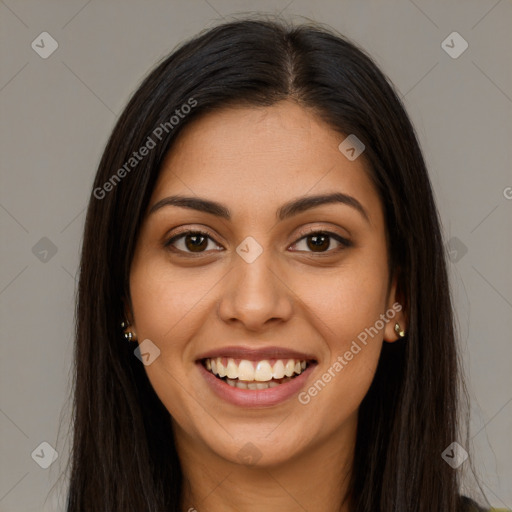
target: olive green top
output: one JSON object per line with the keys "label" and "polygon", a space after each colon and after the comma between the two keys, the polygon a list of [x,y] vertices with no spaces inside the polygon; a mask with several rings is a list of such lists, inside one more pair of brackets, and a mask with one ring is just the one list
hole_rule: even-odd
{"label": "olive green top", "polygon": [[465,496],[461,496],[461,504],[460,511],[463,512],[512,512],[510,509],[500,508],[495,508],[485,509],[473,500]]}

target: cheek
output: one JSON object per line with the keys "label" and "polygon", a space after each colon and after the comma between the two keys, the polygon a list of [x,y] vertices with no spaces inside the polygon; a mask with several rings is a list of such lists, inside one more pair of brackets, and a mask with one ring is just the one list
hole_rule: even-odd
{"label": "cheek", "polygon": [[156,340],[165,345],[169,339],[179,340],[184,338],[185,330],[189,330],[194,323],[191,319],[201,311],[201,300],[213,286],[215,282],[212,275],[205,274],[193,269],[173,269],[170,264],[161,259],[147,260],[148,264],[138,264],[133,267],[130,279],[130,289],[137,330],[139,339],[148,338]]}
{"label": "cheek", "polygon": [[310,385],[299,394],[298,399],[307,412],[303,424],[305,429],[315,429],[316,422],[315,418],[323,418],[322,432],[329,434],[333,432],[350,417],[356,413],[373,380],[381,351],[383,340],[383,325],[379,315],[384,313],[385,282],[381,289],[371,286],[360,280],[352,282],[341,278],[329,280],[329,292],[328,299],[321,299],[326,295],[320,293],[310,296],[310,304],[315,302],[315,324],[321,331],[326,350],[326,358],[317,366],[315,378],[311,380]]}
{"label": "cheek", "polygon": [[205,317],[211,308],[208,298],[215,293],[215,286],[221,276],[212,271],[206,272],[198,268],[189,268],[185,269],[173,268],[164,257],[152,258],[147,256],[143,262],[135,259],[130,278],[130,289],[134,314],[139,342],[149,338],[160,350],[159,356],[151,364],[144,367],[152,386],[159,398],[176,421],[191,430],[195,428],[193,418],[201,417],[205,410],[200,397],[196,397],[199,401],[190,400],[191,395],[185,384],[194,370],[195,364],[190,341],[195,339],[205,322]]}
{"label": "cheek", "polygon": [[333,403],[339,405],[330,413],[328,423],[334,425],[342,421],[358,408],[372,381],[377,367],[383,341],[385,321],[381,317],[386,311],[386,297],[388,281],[387,268],[383,260],[370,257],[363,257],[329,275],[324,275],[310,281],[316,286],[302,286],[294,289],[311,313],[309,319],[315,325],[324,341],[326,350],[326,357],[318,368],[316,379],[300,400],[302,404],[311,406],[312,417],[323,414],[326,409],[331,409]]}
{"label": "cheek", "polygon": [[[372,327],[385,311],[388,280],[387,268],[384,263],[372,258],[365,258],[363,254],[360,258],[355,258],[349,263],[329,273],[316,273],[304,279],[304,275],[294,283],[293,288],[311,314],[309,319],[322,329],[321,334],[328,343],[332,355],[345,351],[352,341],[368,328]],[[379,322],[379,331],[382,331],[382,326]],[[380,332],[381,340],[384,333]]]}
{"label": "cheek", "polygon": [[144,262],[135,260],[130,277],[130,289],[138,340],[150,339],[160,350],[159,356],[149,365],[145,366],[144,369],[155,392],[174,419],[191,431],[195,428],[193,418],[197,418],[199,414],[194,403],[190,403],[190,396],[184,385],[192,364],[188,355],[188,341],[194,337],[194,329],[201,325],[197,315],[201,314],[201,299],[214,284],[198,277],[190,278],[194,271],[172,270],[169,263],[160,259],[152,259],[147,256]]}

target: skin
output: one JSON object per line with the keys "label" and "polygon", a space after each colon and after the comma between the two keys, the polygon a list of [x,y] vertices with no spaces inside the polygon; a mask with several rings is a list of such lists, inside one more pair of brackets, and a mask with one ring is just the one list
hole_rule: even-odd
{"label": "skin", "polygon": [[[173,431],[185,479],[183,511],[193,507],[199,511],[339,511],[351,470],[356,433],[358,408],[372,381],[383,342],[395,342],[394,322],[406,329],[405,312],[398,312],[306,406],[295,396],[276,406],[250,409],[233,405],[217,397],[205,382],[195,361],[201,352],[228,345],[279,346],[314,354],[318,363],[309,378],[308,387],[323,375],[365,328],[369,328],[397,301],[395,281],[388,268],[383,207],[368,175],[364,154],[351,162],[337,148],[344,137],[313,114],[290,100],[268,107],[237,107],[209,113],[186,126],[166,158],[147,210],[163,198],[176,194],[206,198],[225,204],[232,212],[231,221],[184,207],[164,206],[144,218],[130,273],[131,310],[125,311],[139,342],[149,338],[160,350],[160,356],[145,368],[150,382],[173,418]],[[340,203],[324,204],[278,222],[275,211],[293,198],[337,191],[355,197],[367,212],[368,220],[355,208]],[[163,245],[177,232],[177,227],[206,230],[212,238],[199,254],[184,237],[174,242],[175,252]],[[328,237],[319,250],[305,238],[311,228],[335,233],[353,242],[348,248]],[[235,250],[248,235],[254,238],[264,251],[253,263],[246,263]],[[238,452],[250,441],[260,457],[255,464],[242,464]]]}

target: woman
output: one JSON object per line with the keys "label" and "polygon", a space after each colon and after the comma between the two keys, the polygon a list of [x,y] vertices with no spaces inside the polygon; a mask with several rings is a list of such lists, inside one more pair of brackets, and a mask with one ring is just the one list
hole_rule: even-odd
{"label": "woman", "polygon": [[77,322],[74,440],[68,511],[293,511],[408,512],[480,510],[475,503],[459,495],[459,469],[465,457],[458,425],[458,365],[443,243],[430,183],[414,130],[391,84],[362,49],[326,28],[247,19],[216,26],[180,47],[149,74],[125,108],[111,136],[97,172],[87,214],[81,261]]}

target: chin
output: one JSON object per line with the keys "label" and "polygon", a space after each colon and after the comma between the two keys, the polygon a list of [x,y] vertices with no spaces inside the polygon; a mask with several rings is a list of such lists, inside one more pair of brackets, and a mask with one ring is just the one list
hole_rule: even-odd
{"label": "chin", "polygon": [[[296,457],[305,449],[304,431],[295,436],[288,427],[277,433],[279,423],[268,424],[252,423],[248,428],[247,424],[236,426],[226,424],[227,433],[223,430],[221,436],[214,436],[208,435],[203,441],[215,455],[232,463],[250,467],[267,468],[284,464]],[[214,428],[218,433],[219,425],[208,430],[210,434]]]}

